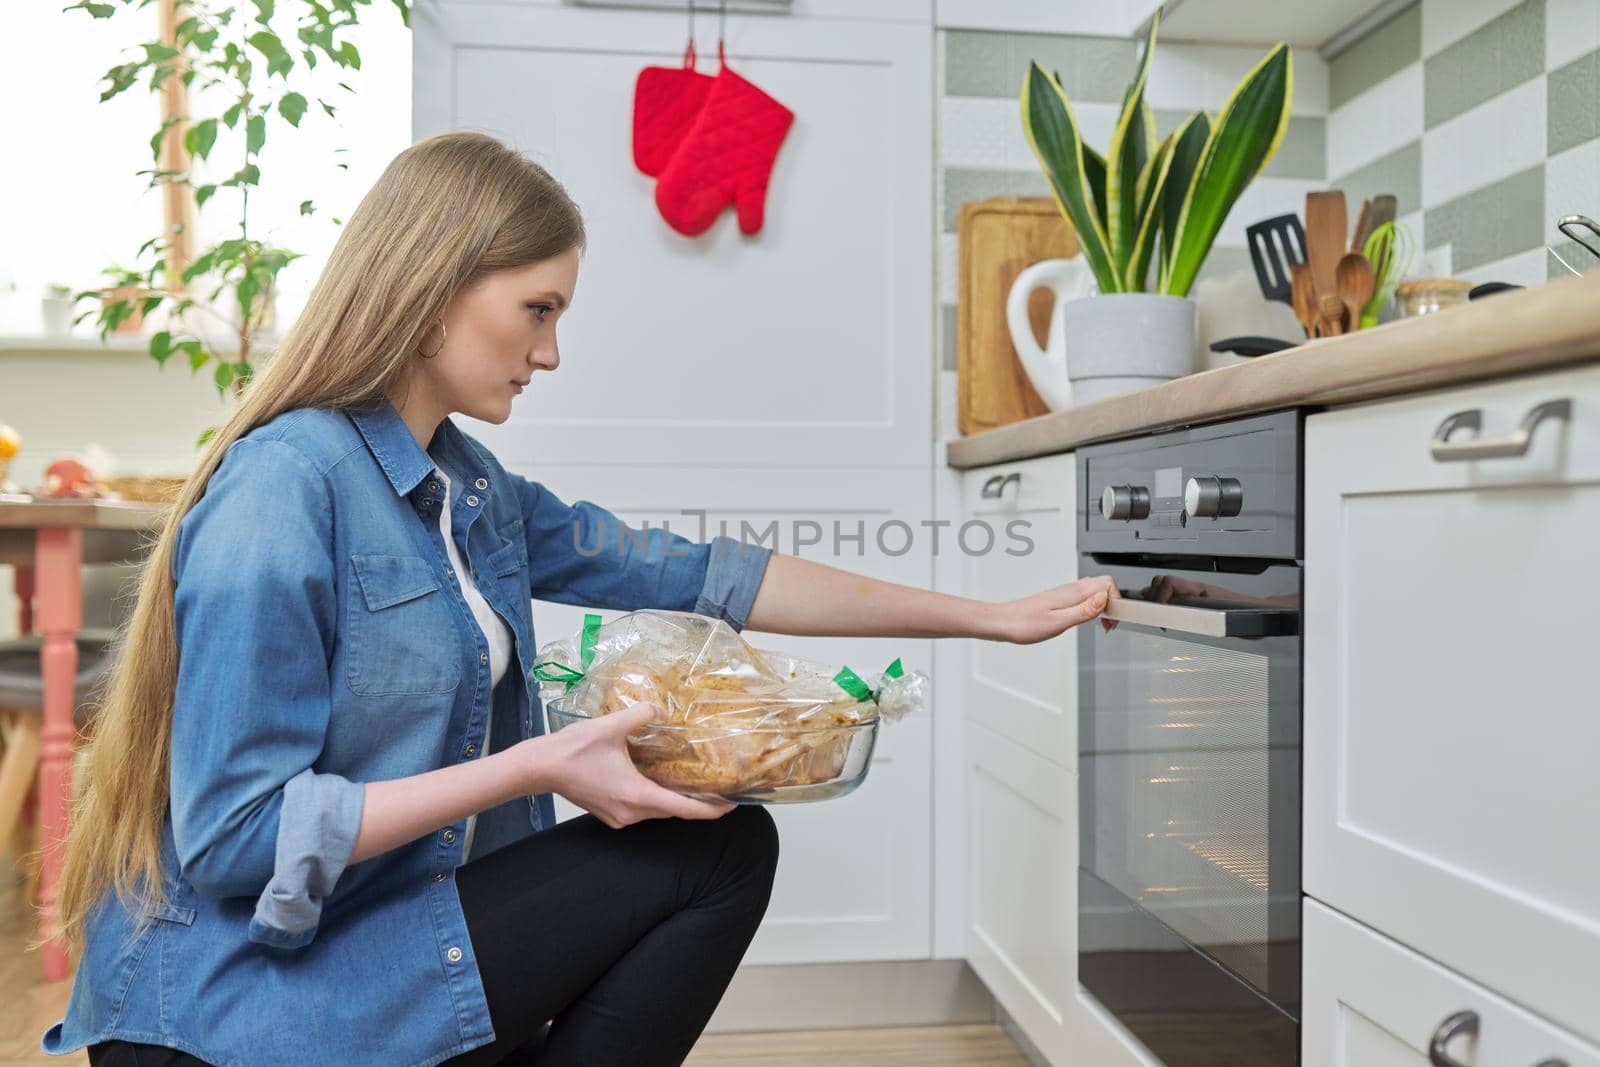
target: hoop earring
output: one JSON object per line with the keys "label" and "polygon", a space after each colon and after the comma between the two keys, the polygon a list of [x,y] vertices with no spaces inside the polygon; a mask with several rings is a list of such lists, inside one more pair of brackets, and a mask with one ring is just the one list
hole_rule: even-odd
{"label": "hoop earring", "polygon": [[439,347],[432,353],[425,353],[419,347],[416,351],[419,358],[429,359],[434,358],[441,350],[447,338],[447,334],[445,326],[441,318],[437,320],[440,327],[441,333],[441,342]]}

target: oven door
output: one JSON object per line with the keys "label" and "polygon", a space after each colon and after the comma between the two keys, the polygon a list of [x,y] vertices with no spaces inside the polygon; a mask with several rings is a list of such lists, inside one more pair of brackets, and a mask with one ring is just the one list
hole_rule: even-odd
{"label": "oven door", "polygon": [[[1130,567],[1086,556],[1081,574],[1111,574],[1123,596],[1107,610],[1119,625],[1109,633],[1096,625],[1080,627],[1080,982],[1166,1063],[1296,1063],[1300,974],[1301,570],[1294,564],[1268,565],[1257,573],[1220,573],[1195,560]],[[1238,1041],[1238,1057],[1221,1054]]]}

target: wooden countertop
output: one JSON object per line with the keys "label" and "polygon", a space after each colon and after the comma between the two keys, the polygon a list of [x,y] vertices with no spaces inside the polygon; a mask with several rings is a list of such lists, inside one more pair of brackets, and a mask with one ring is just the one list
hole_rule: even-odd
{"label": "wooden countertop", "polygon": [[1269,411],[1350,403],[1600,360],[1600,275],[1599,271],[1524,290],[1504,293],[1420,318],[1401,320],[1346,336],[1312,341],[1283,352],[1195,374],[1140,391],[1022,421],[947,443],[947,464],[964,469],[1071,450],[1085,444]]}

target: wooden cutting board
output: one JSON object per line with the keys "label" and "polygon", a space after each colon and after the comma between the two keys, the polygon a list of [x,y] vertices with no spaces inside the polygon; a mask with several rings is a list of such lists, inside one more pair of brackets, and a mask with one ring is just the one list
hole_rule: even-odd
{"label": "wooden cutting board", "polygon": [[[1048,407],[1033,388],[1015,352],[1006,319],[1006,301],[1012,282],[1025,268],[1043,259],[1073,257],[1079,250],[1075,235],[1052,198],[1003,196],[962,204],[958,220],[959,277],[957,319],[958,431],[965,436],[1049,412]],[[1053,295],[1041,288],[1030,299],[1029,310],[1036,338],[1043,344],[1053,306]]]}

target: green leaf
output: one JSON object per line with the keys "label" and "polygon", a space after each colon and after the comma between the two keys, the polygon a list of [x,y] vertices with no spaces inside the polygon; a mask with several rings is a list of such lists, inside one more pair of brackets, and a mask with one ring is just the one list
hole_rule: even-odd
{"label": "green leaf", "polygon": [[1107,228],[1111,256],[1121,277],[1129,266],[1138,229],[1136,183],[1149,155],[1147,109],[1144,99],[1144,90],[1154,52],[1160,18],[1159,10],[1152,19],[1144,50],[1134,79],[1127,88],[1107,156],[1106,206]]}
{"label": "green leaf", "polygon": [[161,295],[144,297],[142,301],[141,316],[147,316],[152,314],[165,298]]}
{"label": "green leaf", "polygon": [[197,447],[202,447],[214,437],[218,431],[218,427],[208,427],[197,437]]}
{"label": "green leaf", "polygon": [[340,64],[358,70],[362,67],[359,51],[351,41],[345,41],[340,44],[338,51]]}
{"label": "green leaf", "polygon": [[1104,293],[1118,292],[1117,273],[1111,258],[1105,231],[1095,209],[1086,175],[1082,139],[1069,102],[1059,83],[1051,79],[1036,62],[1032,62],[1023,82],[1020,101],[1024,130],[1064,215],[1075,229],[1085,257]]}
{"label": "green leaf", "polygon": [[274,13],[274,0],[253,0],[254,5],[257,9],[256,21],[264,26],[268,25],[271,18]]}
{"label": "green leaf", "polygon": [[222,118],[223,123],[231,129],[236,128],[239,118],[243,112],[244,106],[243,101],[232,105],[224,111]]}
{"label": "green leaf", "polygon": [[285,49],[279,38],[273,33],[263,30],[250,35],[246,40],[270,61],[274,56],[284,54]]}
{"label": "green leaf", "polygon": [[258,284],[253,275],[247,274],[237,285],[235,290],[241,314],[248,317],[253,306],[258,290]]}
{"label": "green leaf", "polygon": [[260,175],[259,168],[254,164],[247,164],[228,179],[221,183],[224,186],[259,185]]}
{"label": "green leaf", "polygon": [[146,43],[142,45],[146,55],[146,63],[159,63],[176,57],[179,53],[177,49],[160,43]]}
{"label": "green leaf", "polygon": [[215,143],[217,135],[217,119],[208,118],[192,126],[186,131],[184,141],[186,150],[192,155],[205,160]]}
{"label": "green leaf", "polygon": [[1085,143],[1082,147],[1085,173],[1089,187],[1094,199],[1094,207],[1102,228],[1106,226],[1107,220],[1105,208],[1106,204],[1106,160],[1098,152]]}
{"label": "green leaf", "polygon": [[314,213],[313,201],[309,200],[301,201],[299,212],[301,216],[306,216]]}
{"label": "green leaf", "polygon": [[134,83],[143,64],[137,63],[125,63],[112,68],[101,79],[107,82],[108,86],[100,95],[99,102],[104,102],[116,96],[127,89]]}
{"label": "green leaf", "polygon": [[399,10],[403,23],[406,27],[410,27],[409,16],[409,7],[408,0],[391,0]]}
{"label": "green leaf", "polygon": [[234,364],[224,361],[219,361],[214,371],[214,381],[220,394],[225,396],[227,390],[235,378]]}
{"label": "green leaf", "polygon": [[307,108],[306,98],[298,92],[289,92],[284,95],[278,104],[278,109],[283,118],[293,127],[297,127]]}
{"label": "green leaf", "polygon": [[197,207],[202,206],[208,201],[215,192],[218,187],[214,184],[206,184],[200,186],[195,189],[195,195]]}
{"label": "green leaf", "polygon": [[329,117],[331,118],[335,117],[336,113],[335,108],[327,102],[319,98],[318,102]]}
{"label": "green leaf", "polygon": [[159,161],[163,139],[169,129],[181,120],[177,115],[168,115],[163,121],[159,129],[152,137],[149,143],[152,151],[153,160]]}
{"label": "green leaf", "polygon": [[267,65],[267,75],[277,74],[284,78],[291,72],[294,66],[293,54],[286,50],[269,58]]}
{"label": "green leaf", "polygon": [[307,48],[302,51],[302,56],[303,60],[309,69],[314,69],[317,63],[316,53],[311,49]]}
{"label": "green leaf", "polygon": [[90,16],[96,19],[103,19],[113,17],[116,8],[111,4],[86,1],[74,4],[62,9],[68,11],[79,9],[86,11]]}
{"label": "green leaf", "polygon": [[264,115],[258,114],[250,117],[247,123],[246,152],[250,155],[258,155],[264,146],[266,138],[266,123]]}
{"label": "green leaf", "polygon": [[216,250],[212,249],[202,254],[189,265],[182,273],[182,279],[186,283],[212,270]]}
{"label": "green leaf", "polygon": [[149,346],[149,355],[159,364],[164,364],[171,355],[173,351],[171,344],[171,335],[169,331],[163,330],[152,336]]}
{"label": "green leaf", "polygon": [[1160,215],[1161,196],[1168,174],[1176,136],[1171,136],[1162,141],[1146,164],[1138,180],[1136,191],[1138,228],[1123,279],[1129,292],[1145,292],[1149,265],[1160,227]]}
{"label": "green leaf", "polygon": [[1245,76],[1219,114],[1180,214],[1167,273],[1161,284],[1162,293],[1186,295],[1227,215],[1242,191],[1266,165],[1282,140],[1288,124],[1293,86],[1292,54],[1288,45],[1279,43]]}
{"label": "green leaf", "polygon": [[1171,256],[1181,212],[1211,133],[1211,123],[1203,111],[1196,111],[1172,135],[1173,147],[1171,161],[1160,207],[1161,248],[1158,290],[1170,271]]}
{"label": "green leaf", "polygon": [[173,347],[177,350],[182,351],[188,355],[191,373],[197,373],[211,358],[199,341],[184,341]]}

